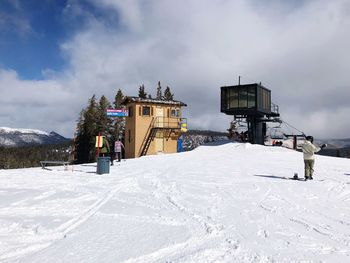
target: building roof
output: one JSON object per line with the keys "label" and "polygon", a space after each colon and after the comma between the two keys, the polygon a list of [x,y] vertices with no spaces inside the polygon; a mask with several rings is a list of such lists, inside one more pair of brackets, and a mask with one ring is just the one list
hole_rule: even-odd
{"label": "building roof", "polygon": [[131,102],[140,103],[149,103],[156,104],[173,105],[182,106],[186,106],[188,105],[180,101],[172,100],[164,100],[149,98],[142,98],[138,97],[126,96],[122,103],[124,105]]}

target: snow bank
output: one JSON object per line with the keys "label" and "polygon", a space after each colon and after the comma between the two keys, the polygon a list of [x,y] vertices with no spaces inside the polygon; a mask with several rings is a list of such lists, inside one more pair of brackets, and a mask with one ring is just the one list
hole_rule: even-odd
{"label": "snow bank", "polygon": [[249,144],[214,142],[199,147],[193,151],[176,154],[149,156],[124,161],[112,166],[110,175],[96,175],[96,164],[77,165],[65,171],[63,167],[53,167],[51,171],[38,168],[0,171],[0,262],[274,262],[297,262],[301,261],[350,262],[350,160],[346,159],[317,156],[314,180],[307,182],[288,180],[295,173],[303,174],[302,153],[279,147],[267,147]]}

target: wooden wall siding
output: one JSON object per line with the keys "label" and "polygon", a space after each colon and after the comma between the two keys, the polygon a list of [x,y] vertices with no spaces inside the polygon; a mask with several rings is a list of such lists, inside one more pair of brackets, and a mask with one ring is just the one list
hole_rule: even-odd
{"label": "wooden wall siding", "polygon": [[[144,140],[147,135],[152,119],[156,117],[156,108],[162,108],[164,112],[164,116],[163,120],[166,126],[170,121],[180,121],[180,118],[171,118],[171,109],[179,109],[181,113],[181,109],[179,106],[165,105],[156,105],[148,103],[137,103],[133,102],[128,104],[127,107],[130,110],[131,107],[132,112],[138,114],[133,114],[126,118],[126,125],[125,129],[126,133],[125,144],[125,152],[126,158],[134,158],[138,157],[141,151],[141,147]],[[178,133],[172,133],[169,137],[169,133],[163,133],[163,135],[158,135],[163,137],[163,153],[173,153],[177,152],[177,142],[180,132]],[[156,140],[153,140],[150,145],[147,154],[148,155],[156,154]],[[150,115],[144,116],[143,113],[143,107],[145,106],[150,107]],[[128,139],[129,131],[131,132],[131,138],[130,143]]]}

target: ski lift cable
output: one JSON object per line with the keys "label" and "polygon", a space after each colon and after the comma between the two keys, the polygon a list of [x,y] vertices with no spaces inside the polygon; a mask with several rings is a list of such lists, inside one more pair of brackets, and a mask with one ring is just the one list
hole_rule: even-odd
{"label": "ski lift cable", "polygon": [[294,129],[293,129],[285,123],[283,122],[281,122],[281,125],[279,129],[282,133],[284,137],[287,134],[294,134],[295,130],[294,132]]}
{"label": "ski lift cable", "polygon": [[[297,131],[303,134],[304,134],[304,133],[292,125],[291,125],[288,123],[284,121],[283,122],[288,130],[291,131],[293,131],[290,129],[294,129],[292,130]],[[293,132],[292,133],[293,135]]]}
{"label": "ski lift cable", "polygon": [[281,121],[290,127],[301,133],[303,135],[305,135],[304,132],[298,129],[290,124],[283,120],[281,120]]}
{"label": "ski lift cable", "polygon": [[290,127],[284,123],[283,122],[284,129],[286,129],[287,130],[289,134],[294,134],[293,130],[290,128],[292,127]]}

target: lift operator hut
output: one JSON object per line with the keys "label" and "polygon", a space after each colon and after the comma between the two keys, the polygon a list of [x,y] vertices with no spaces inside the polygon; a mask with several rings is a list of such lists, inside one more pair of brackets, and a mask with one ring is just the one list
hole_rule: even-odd
{"label": "lift operator hut", "polygon": [[278,110],[278,106],[272,103],[271,102],[271,91],[259,84],[255,83],[254,84],[250,84],[231,86],[227,86],[221,87],[221,112],[222,112],[228,115],[234,115],[235,119],[246,119],[248,126],[248,138],[250,143],[264,144],[264,138],[266,134],[266,122],[272,121],[274,122],[279,115]]}

